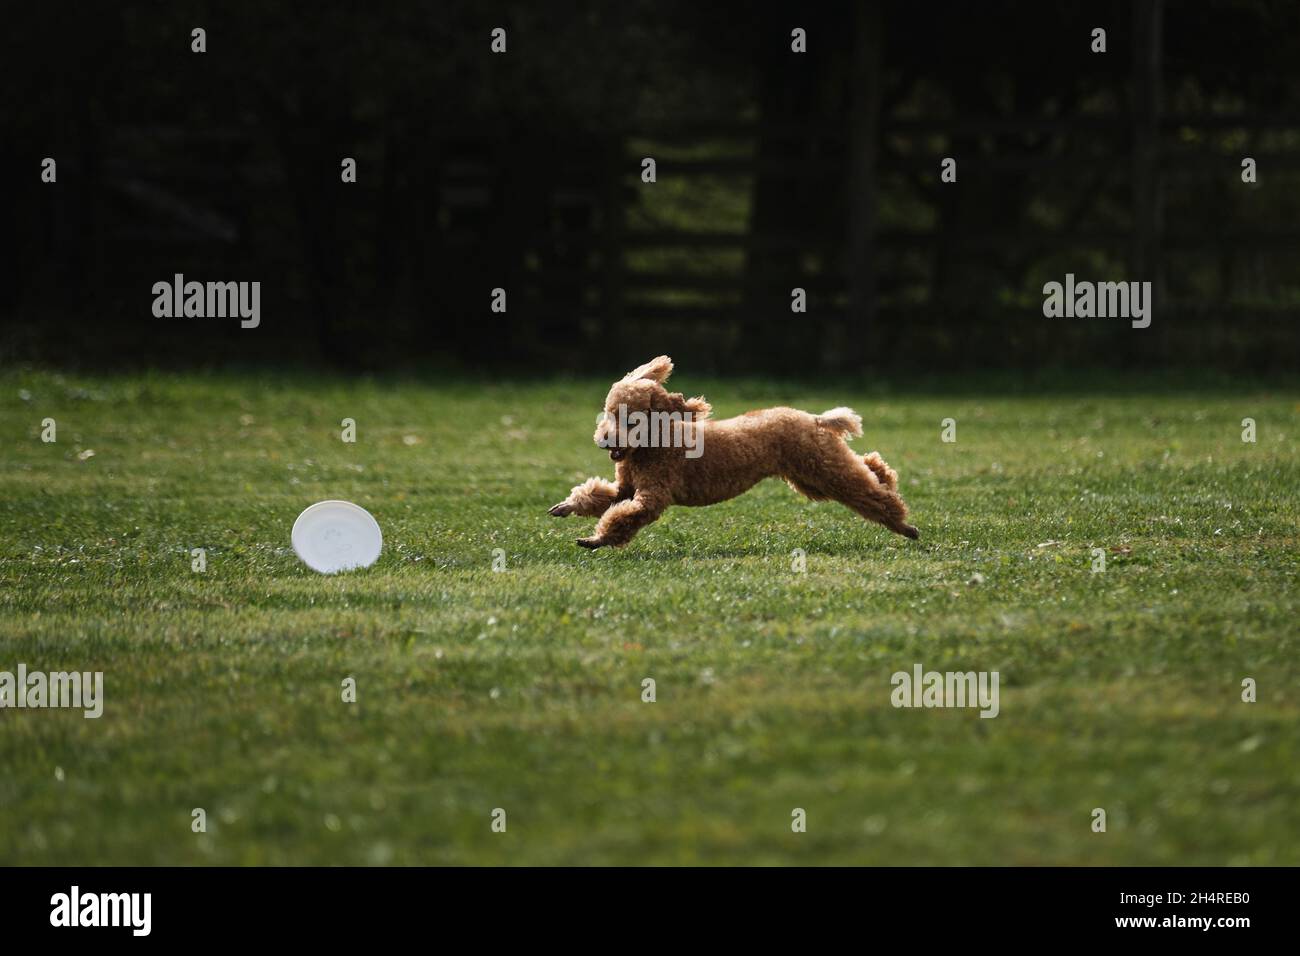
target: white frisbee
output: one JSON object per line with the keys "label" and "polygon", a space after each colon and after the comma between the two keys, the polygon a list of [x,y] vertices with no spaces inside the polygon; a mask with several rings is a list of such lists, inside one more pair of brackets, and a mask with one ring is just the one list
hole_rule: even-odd
{"label": "white frisbee", "polygon": [[302,512],[295,522],[291,534],[293,548],[302,561],[315,571],[325,574],[369,566],[377,560],[382,550],[382,535],[380,527],[372,515],[363,508],[350,502],[338,500],[327,500],[311,505]]}

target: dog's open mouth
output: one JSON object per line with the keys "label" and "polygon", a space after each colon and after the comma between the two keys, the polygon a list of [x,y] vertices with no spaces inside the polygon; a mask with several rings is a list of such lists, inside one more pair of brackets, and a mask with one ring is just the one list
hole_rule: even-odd
{"label": "dog's open mouth", "polygon": [[613,447],[609,449],[609,456],[611,460],[616,462],[621,460],[626,456],[626,452],[623,448]]}

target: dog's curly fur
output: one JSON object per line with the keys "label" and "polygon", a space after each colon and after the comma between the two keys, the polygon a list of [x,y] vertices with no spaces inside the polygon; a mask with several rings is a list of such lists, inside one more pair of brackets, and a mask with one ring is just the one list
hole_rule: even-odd
{"label": "dog's curly fur", "polygon": [[[786,407],[758,410],[725,420],[711,420],[709,404],[701,397],[687,399],[680,393],[669,393],[663,386],[674,368],[671,359],[662,355],[631,372],[611,387],[593,440],[616,462],[615,482],[593,477],[573,488],[568,498],[548,510],[555,517],[574,515],[600,518],[593,535],[577,540],[582,547],[623,546],[671,505],[704,506],[734,498],[766,477],[780,477],[811,500],[832,499],[908,538],[920,537],[916,528],[906,522],[908,509],[897,491],[898,476],[875,451],[863,457],[849,447],[846,438],[862,435],[861,417],[843,406],[817,415]],[[621,404],[630,412],[678,412],[691,421],[686,428],[702,428],[700,457],[688,458],[681,447],[617,447],[616,417]]]}

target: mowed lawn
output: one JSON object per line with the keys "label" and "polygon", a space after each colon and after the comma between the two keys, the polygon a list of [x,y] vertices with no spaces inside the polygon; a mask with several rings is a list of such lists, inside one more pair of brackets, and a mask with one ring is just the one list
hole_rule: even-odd
{"label": "mowed lawn", "polygon": [[[0,864],[1300,864],[1300,391],[1244,381],[1238,389],[1076,385],[1026,397],[974,378],[943,394],[869,386],[702,380],[680,370],[672,385],[711,400],[719,417],[777,403],[818,411],[848,403],[867,421],[859,451],[879,450],[898,471],[922,540],[907,542],[831,503],[810,504],[775,480],[716,508],[672,510],[625,549],[588,553],[573,543],[593,522],[545,514],[578,480],[613,469],[589,438],[612,370],[606,378],[549,384],[350,380],[274,375],[64,376],[16,369],[0,373],[0,669],[104,671],[105,713],[96,721],[66,710],[0,710]],[[309,572],[290,549],[290,526],[307,504],[344,498],[370,509],[385,532],[384,554],[374,568],[331,578]],[[892,707],[890,676],[913,669],[1000,672],[1000,715]],[[356,420],[356,444],[340,441],[342,419]],[[42,419],[56,420],[57,442],[41,442]],[[1257,681],[1257,703],[1242,702],[1242,679]],[[941,442],[942,419],[956,420],[956,443]],[[1257,422],[1257,443],[1241,441],[1244,417]],[[192,571],[192,548],[206,548],[206,572]],[[1092,832],[1093,808],[1106,809],[1107,832]],[[807,832],[791,832],[794,808],[806,810]],[[193,809],[206,810],[207,833],[192,832]],[[356,679],[356,703],[341,700],[346,677]],[[1093,548],[1105,549],[1105,572],[1093,573]],[[644,679],[656,681],[656,702],[642,702]],[[506,811],[506,832],[492,832],[494,809]]]}

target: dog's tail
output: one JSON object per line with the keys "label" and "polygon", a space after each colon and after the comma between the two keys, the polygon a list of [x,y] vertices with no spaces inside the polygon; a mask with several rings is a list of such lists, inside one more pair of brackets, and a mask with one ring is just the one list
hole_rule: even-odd
{"label": "dog's tail", "polygon": [[878,452],[874,451],[864,456],[864,462],[876,476],[882,484],[892,491],[896,491],[898,484],[898,473],[886,463]]}
{"label": "dog's tail", "polygon": [[843,436],[852,437],[858,437],[863,434],[861,417],[851,409],[846,407],[836,407],[825,412],[815,418],[818,425],[829,429]]}

